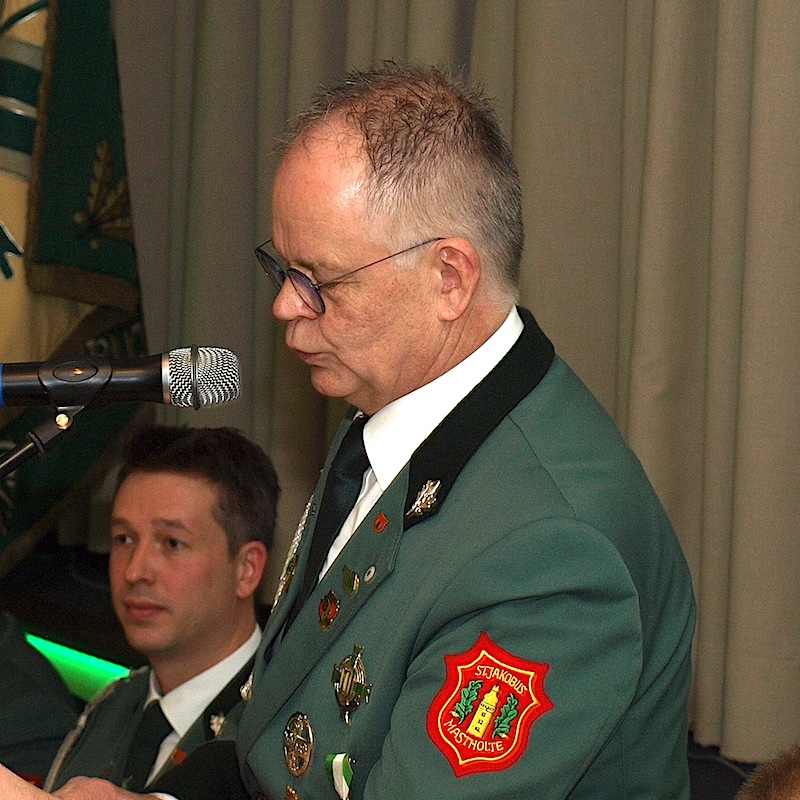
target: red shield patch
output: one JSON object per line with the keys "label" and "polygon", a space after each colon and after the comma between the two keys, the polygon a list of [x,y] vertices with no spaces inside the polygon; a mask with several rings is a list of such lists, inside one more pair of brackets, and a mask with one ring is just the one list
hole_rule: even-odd
{"label": "red shield patch", "polygon": [[554,707],[544,690],[544,680],[550,665],[525,661],[503,650],[482,631],[475,645],[463,654],[445,656],[447,674],[444,686],[436,696],[427,714],[427,728],[430,738],[446,757],[458,778],[471,773],[503,770],[516,762],[525,750],[533,721]]}

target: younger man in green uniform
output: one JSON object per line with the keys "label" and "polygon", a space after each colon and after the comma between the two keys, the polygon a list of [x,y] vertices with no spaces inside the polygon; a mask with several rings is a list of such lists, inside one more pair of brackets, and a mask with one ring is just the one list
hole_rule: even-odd
{"label": "younger man in green uniform", "polygon": [[[198,429],[155,427],[140,431],[128,445],[110,518],[111,549],[109,567],[112,600],[130,645],[147,656],[150,666],[113,685],[83,713],[77,729],[67,737],[44,788],[58,788],[74,775],[99,776],[139,791],[155,776],[165,772],[222,731],[226,716],[241,699],[240,689],[247,681],[261,633],[256,621],[255,593],[260,584],[274,527],[279,485],[270,460],[260,448],[232,429]],[[144,764],[135,758],[145,746],[136,732],[146,705],[158,700],[167,721]]]}

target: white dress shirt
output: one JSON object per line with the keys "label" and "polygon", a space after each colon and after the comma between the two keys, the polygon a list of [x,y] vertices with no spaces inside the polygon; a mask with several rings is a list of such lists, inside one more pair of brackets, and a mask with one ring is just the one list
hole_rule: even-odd
{"label": "white dress shirt", "polygon": [[244,666],[257,650],[260,642],[261,630],[257,625],[252,634],[246,642],[223,660],[162,696],[159,690],[154,672],[150,672],[150,688],[145,706],[153,699],[159,699],[165,716],[174,730],[164,739],[148,779],[151,780],[171,755],[180,740],[212,701]]}
{"label": "white dress shirt", "polygon": [[518,339],[523,329],[523,322],[514,306],[501,327],[478,349],[457,365],[435,380],[385,406],[368,420],[364,429],[364,442],[370,464],[364,475],[359,496],[354,507],[331,546],[320,574],[321,579],[363,519],[422,443],[467,394],[498,364]]}

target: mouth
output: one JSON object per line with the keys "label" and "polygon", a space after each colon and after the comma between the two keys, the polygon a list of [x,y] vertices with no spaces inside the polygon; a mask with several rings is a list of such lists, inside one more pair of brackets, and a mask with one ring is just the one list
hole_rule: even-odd
{"label": "mouth", "polygon": [[285,333],[285,344],[302,362],[309,364],[313,364],[321,357],[321,353],[306,350],[302,347],[301,338],[298,334],[296,321],[292,321],[287,327]]}
{"label": "mouth", "polygon": [[146,600],[129,600],[122,602],[127,616],[131,621],[142,623],[151,622],[165,612],[165,608],[157,603]]}
{"label": "mouth", "polygon": [[294,352],[301,361],[311,366],[321,366],[323,362],[324,356],[321,354],[308,352],[296,349],[293,349]]}

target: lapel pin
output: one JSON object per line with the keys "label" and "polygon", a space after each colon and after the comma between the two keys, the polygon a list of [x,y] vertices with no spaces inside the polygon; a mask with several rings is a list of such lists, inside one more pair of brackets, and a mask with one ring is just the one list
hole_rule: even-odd
{"label": "lapel pin", "polygon": [[426,512],[431,510],[437,504],[437,495],[441,484],[440,480],[434,481],[428,480],[420,490],[414,502],[407,512],[405,516],[421,516]]}
{"label": "lapel pin", "polygon": [[221,713],[219,714],[211,714],[209,722],[209,726],[215,737],[219,736],[225,723],[225,715]]}
{"label": "lapel pin", "polygon": [[340,607],[340,602],[335,593],[331,590],[321,599],[318,609],[319,619],[319,623],[323,630],[328,630],[331,626],[338,615]]}
{"label": "lapel pin", "polygon": [[242,699],[244,703],[249,703],[252,697],[253,677],[253,672],[251,672],[247,680],[240,688],[240,694]]}
{"label": "lapel pin", "polygon": [[387,518],[381,510],[378,514],[373,521],[373,529],[376,533],[380,534],[385,530],[389,523]]}
{"label": "lapel pin", "polygon": [[346,565],[343,568],[343,573],[342,586],[347,595],[354,596],[358,590],[360,581],[358,575]]}

